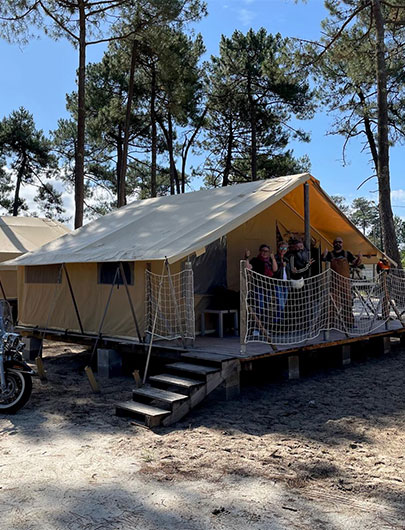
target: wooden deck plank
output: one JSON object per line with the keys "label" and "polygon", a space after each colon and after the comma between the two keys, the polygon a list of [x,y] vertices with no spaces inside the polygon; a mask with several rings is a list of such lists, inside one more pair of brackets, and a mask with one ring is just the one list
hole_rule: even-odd
{"label": "wooden deck plank", "polygon": [[212,352],[200,351],[202,350],[195,351],[191,350],[191,351],[181,354],[181,357],[185,359],[189,358],[192,359],[205,361],[224,362],[232,360],[235,356],[231,354],[229,355]]}
{"label": "wooden deck plank", "polygon": [[203,382],[175,375],[169,374],[161,374],[157,375],[148,377],[150,381],[168,384],[168,385],[172,385],[177,386],[181,388],[189,389],[203,384]]}
{"label": "wooden deck plank", "polygon": [[192,364],[188,363],[178,362],[166,365],[166,368],[170,368],[174,369],[193,373],[203,375],[211,374],[220,370],[216,367],[205,366]]}
{"label": "wooden deck plank", "polygon": [[165,410],[157,407],[132,401],[127,401],[125,402],[120,402],[116,404],[116,409],[120,409],[134,413],[147,416],[156,418],[160,417],[164,417],[170,414],[170,411]]}
{"label": "wooden deck plank", "polygon": [[153,399],[157,399],[171,404],[183,400],[188,399],[188,397],[182,394],[179,394],[171,391],[163,390],[158,388],[146,386],[141,388],[135,389],[133,391],[133,396],[142,396],[147,397]]}
{"label": "wooden deck plank", "polygon": [[[168,341],[160,341],[152,346],[157,352],[161,351],[185,352],[201,352],[213,354],[225,355],[237,358],[243,362],[247,362],[269,357],[288,354],[296,352],[313,350],[326,348],[337,345],[342,345],[384,336],[405,337],[405,330],[399,321],[389,320],[386,329],[384,325],[378,330],[362,335],[347,337],[342,333],[335,331],[330,331],[328,340],[324,340],[323,334],[311,340],[291,345],[277,345],[278,352],[273,352],[268,344],[255,342],[247,344],[247,350],[245,354],[240,354],[240,341],[238,337],[228,336],[221,339],[217,337],[207,336],[203,337],[197,336],[195,342],[195,347],[184,349],[181,344],[174,344]],[[71,339],[77,342],[86,343],[86,339],[93,341],[96,336],[89,334],[82,335],[76,332],[56,330],[26,326],[19,326],[17,330],[42,337],[44,331],[47,338],[67,342]],[[115,338],[103,336],[102,340],[107,344],[110,341],[139,345],[139,341],[135,338],[123,337]]]}

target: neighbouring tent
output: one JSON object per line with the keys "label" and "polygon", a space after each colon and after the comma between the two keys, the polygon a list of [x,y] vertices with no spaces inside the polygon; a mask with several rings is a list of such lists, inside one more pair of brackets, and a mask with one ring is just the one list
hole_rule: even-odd
{"label": "neighbouring tent", "polygon": [[44,218],[26,217],[0,216],[0,280],[4,290],[7,299],[12,299],[17,298],[17,267],[12,265],[5,265],[3,262],[20,256],[28,252],[32,251],[49,242],[71,231],[59,222]]}
{"label": "neighbouring tent", "polygon": [[[344,215],[321,188],[319,182],[308,173],[300,174],[171,196],[158,197],[134,202],[13,261],[19,269],[18,278],[20,306],[19,321],[23,326],[79,331],[78,321],[70,293],[66,275],[59,276],[61,264],[65,264],[85,332],[96,333],[104,313],[118,261],[125,264],[125,274],[141,332],[144,333],[145,301],[145,271],[161,274],[166,257],[173,275],[184,269],[186,261],[191,260],[194,276],[194,305],[197,322],[203,309],[211,303],[215,288],[239,291],[239,263],[243,256],[245,248],[250,248],[253,256],[262,242],[276,247],[277,230],[283,237],[304,232],[304,182],[309,183],[311,238],[316,249],[331,248],[335,235],[342,235],[346,249],[364,254],[364,263],[375,263],[383,255]],[[124,286],[119,284],[113,292],[103,328],[104,335],[123,337],[136,337],[134,325]]]}

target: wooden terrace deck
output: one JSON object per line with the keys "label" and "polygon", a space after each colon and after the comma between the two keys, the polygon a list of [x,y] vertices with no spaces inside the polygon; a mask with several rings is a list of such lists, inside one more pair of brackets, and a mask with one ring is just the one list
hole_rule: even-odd
{"label": "wooden terrace deck", "polygon": [[[251,361],[280,355],[295,354],[305,351],[321,349],[364,341],[379,337],[402,336],[405,340],[405,329],[398,320],[390,320],[375,331],[362,335],[348,336],[344,333],[337,331],[322,332],[313,339],[294,344],[275,345],[275,351],[269,344],[256,341],[246,344],[246,352],[241,354],[240,339],[236,336],[227,336],[220,338],[212,334],[203,336],[197,336],[193,347],[189,344],[184,348],[180,340],[158,340],[153,343],[153,355],[159,355],[159,351],[176,352],[204,352],[214,355],[224,355],[244,361]],[[54,340],[92,344],[96,339],[96,335],[88,333],[83,334],[67,330],[57,330],[19,326],[18,331],[24,335],[29,335]],[[99,347],[108,345],[112,347],[127,346],[140,347],[138,339],[130,337],[111,337],[104,334],[99,342]]]}

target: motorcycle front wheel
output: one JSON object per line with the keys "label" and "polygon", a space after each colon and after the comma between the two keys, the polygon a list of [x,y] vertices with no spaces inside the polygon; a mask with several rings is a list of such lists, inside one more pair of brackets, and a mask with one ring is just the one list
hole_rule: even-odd
{"label": "motorcycle front wheel", "polygon": [[30,374],[25,374],[13,369],[6,369],[6,387],[5,391],[0,390],[0,414],[3,413],[10,414],[14,413],[24,406],[29,399],[32,391],[32,380]]}

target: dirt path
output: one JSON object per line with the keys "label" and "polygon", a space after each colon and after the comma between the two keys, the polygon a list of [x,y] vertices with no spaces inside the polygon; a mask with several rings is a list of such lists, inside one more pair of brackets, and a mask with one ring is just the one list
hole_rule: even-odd
{"label": "dirt path", "polygon": [[221,529],[241,530],[250,529],[405,529],[405,351],[355,364],[344,370],[333,370],[297,381],[243,388],[241,398],[231,402],[206,403],[173,428],[154,432],[136,426],[129,420],[115,417],[113,405],[116,401],[129,398],[132,381],[125,378],[103,381],[101,395],[92,394],[82,370],[85,357],[79,353],[71,354],[63,346],[47,345],[45,361],[49,379],[47,386],[35,381],[32,399],[26,407],[15,416],[0,418],[0,504],[2,516],[1,529],[182,529],[186,530]]}

